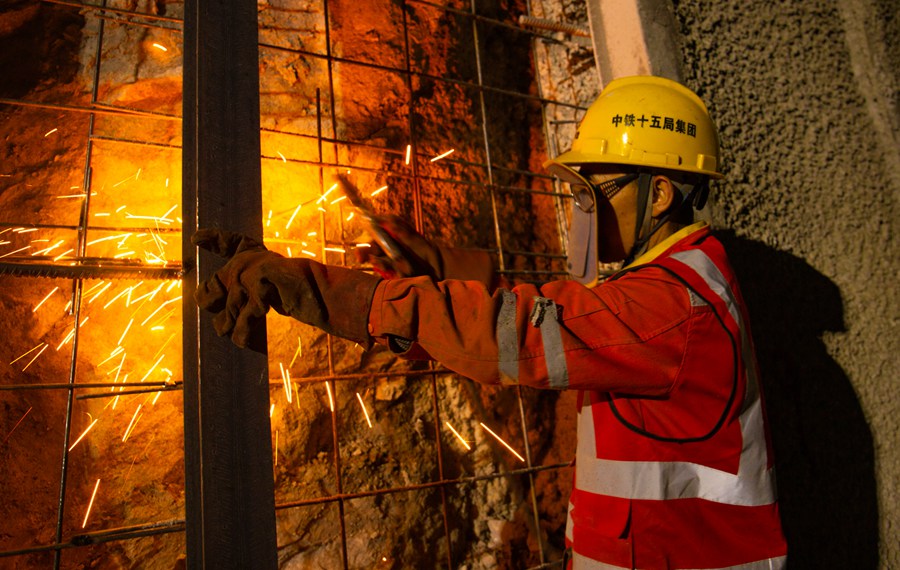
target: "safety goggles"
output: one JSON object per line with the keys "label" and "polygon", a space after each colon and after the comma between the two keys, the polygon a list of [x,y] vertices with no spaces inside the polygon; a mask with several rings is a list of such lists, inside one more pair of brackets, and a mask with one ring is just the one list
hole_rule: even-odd
{"label": "safety goggles", "polygon": [[556,176],[562,181],[568,184],[576,206],[585,213],[592,213],[595,208],[596,195],[601,195],[608,200],[630,183],[639,177],[639,173],[630,173],[595,185],[575,170],[570,167],[548,161],[546,167],[550,173]]}
{"label": "safety goggles", "polygon": [[584,212],[589,213],[593,211],[595,206],[595,195],[599,194],[605,197],[606,201],[610,199],[630,183],[638,178],[640,174],[634,173],[630,173],[598,184],[594,184],[584,179],[575,185],[570,182],[570,186],[574,201],[578,208]]}

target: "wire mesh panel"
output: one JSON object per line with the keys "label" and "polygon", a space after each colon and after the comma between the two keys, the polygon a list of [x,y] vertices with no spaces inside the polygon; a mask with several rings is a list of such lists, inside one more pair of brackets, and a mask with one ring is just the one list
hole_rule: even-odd
{"label": "wire mesh panel", "polygon": [[[184,551],[179,282],[181,147],[181,1],[107,0],[92,5],[53,0],[42,6],[40,42],[57,42],[44,71],[54,82],[2,93],[0,129],[8,142],[0,169],[0,307],[11,328],[2,356],[2,402],[0,490],[6,498],[0,514],[22,522],[0,535],[0,555],[14,567],[172,568]],[[588,62],[591,50],[574,35],[546,27],[548,21],[586,21],[583,7],[486,2],[260,0],[259,23],[264,228],[267,247],[282,254],[371,270],[356,261],[355,250],[370,240],[364,223],[331,183],[334,172],[347,171],[379,213],[403,216],[427,237],[446,244],[488,251],[505,277],[538,282],[563,275],[565,200],[541,169],[542,161],[570,141],[579,114],[598,83]],[[478,385],[433,363],[400,360],[384,348],[364,348],[276,315],[268,325],[272,437],[279,558],[282,568],[537,568],[559,566],[573,453],[574,405],[570,394]]]}

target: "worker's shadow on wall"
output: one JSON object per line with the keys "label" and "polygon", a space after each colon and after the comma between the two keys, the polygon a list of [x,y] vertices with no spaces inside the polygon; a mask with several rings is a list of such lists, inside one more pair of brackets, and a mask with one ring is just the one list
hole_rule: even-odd
{"label": "worker's shadow on wall", "polygon": [[878,567],[878,512],[873,456],[873,439],[856,395],[845,372],[827,352],[821,336],[828,331],[844,331],[842,298],[838,287],[800,258],[760,243],[725,233],[719,235],[729,253],[747,303],[762,376],[775,451],[781,514],[789,545],[788,567],[792,570],[842,568],[873,569]]}

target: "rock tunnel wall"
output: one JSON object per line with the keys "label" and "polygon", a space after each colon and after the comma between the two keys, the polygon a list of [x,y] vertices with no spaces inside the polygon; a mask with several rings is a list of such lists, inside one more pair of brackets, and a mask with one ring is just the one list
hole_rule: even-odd
{"label": "rock tunnel wall", "polygon": [[726,180],[716,185],[712,218],[726,233],[749,306],[764,380],[778,465],[779,491],[792,568],[892,568],[900,566],[900,446],[900,413],[897,324],[900,313],[900,289],[897,285],[900,176],[898,141],[900,14],[896,1],[839,1],[769,2],[674,0],[677,29],[683,51],[685,80],[708,104],[721,132]]}

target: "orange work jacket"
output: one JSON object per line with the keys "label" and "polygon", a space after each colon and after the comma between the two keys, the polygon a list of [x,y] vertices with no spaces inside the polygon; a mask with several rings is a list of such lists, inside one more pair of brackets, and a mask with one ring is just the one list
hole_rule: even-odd
{"label": "orange work jacket", "polygon": [[527,284],[490,291],[479,282],[450,280],[435,282],[426,277],[383,281],[377,287],[369,317],[370,334],[380,341],[411,339],[413,352],[422,351],[458,373],[483,383],[518,383],[540,388],[579,390],[578,436],[574,488],[570,500],[566,539],[573,550],[572,567],[576,570],[628,568],[662,569],[739,568],[744,569],[783,568],[787,561],[775,494],[773,462],[749,325],[740,291],[722,246],[701,222],[676,233],[626,269],[592,289],[565,279],[538,286]]}

